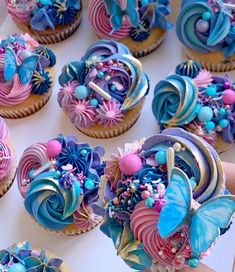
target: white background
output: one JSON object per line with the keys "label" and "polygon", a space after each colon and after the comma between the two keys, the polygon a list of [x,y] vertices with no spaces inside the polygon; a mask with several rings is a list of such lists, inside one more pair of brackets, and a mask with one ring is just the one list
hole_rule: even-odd
{"label": "white background", "polygon": [[[127,142],[131,142],[136,139],[149,136],[159,131],[158,127],[152,114],[151,105],[154,87],[157,82],[173,71],[176,65],[183,60],[183,55],[180,43],[177,40],[174,29],[169,32],[165,41],[159,49],[150,55],[141,59],[145,71],[148,75],[151,81],[151,89],[140,118],[134,127],[124,134],[114,139],[102,140],[93,139],[85,136],[75,129],[68,119],[60,109],[56,101],[57,94],[59,87],[58,81],[55,83],[53,95],[48,104],[40,111],[32,116],[24,119],[14,120],[7,120],[11,133],[11,137],[19,160],[22,153],[30,144],[42,141],[45,142],[50,139],[55,137],[58,133],[75,134],[82,141],[86,141],[93,145],[102,144],[106,149],[107,158],[112,152],[116,152],[117,145],[121,147]],[[126,272],[131,271],[120,258],[116,256],[116,252],[112,244],[111,240],[101,233],[98,228],[87,233],[76,237],[65,237],[49,233],[40,228],[29,216],[26,212],[23,205],[23,200],[17,189],[16,181],[10,190],[0,201],[0,248],[6,247],[12,243],[25,240],[29,240],[33,242],[34,247],[47,249],[53,252],[65,260],[69,264],[74,272]],[[90,29],[87,22],[86,13],[83,16],[83,21],[79,29],[72,37],[61,43],[51,46],[57,56],[57,74],[59,74],[63,65],[72,60],[79,60],[89,45],[96,40],[95,36]],[[203,261],[218,272],[231,272],[235,250],[235,224],[233,224],[231,230],[221,237],[214,248],[210,257],[207,258]],[[6,35],[20,32],[6,13],[4,6],[4,0],[0,0],[0,35]],[[235,146],[229,151],[228,151],[221,156],[223,160],[235,162]],[[174,21],[177,14],[177,5],[179,8],[180,2],[174,0],[173,7],[172,21]],[[235,81],[235,72],[231,73]]]}

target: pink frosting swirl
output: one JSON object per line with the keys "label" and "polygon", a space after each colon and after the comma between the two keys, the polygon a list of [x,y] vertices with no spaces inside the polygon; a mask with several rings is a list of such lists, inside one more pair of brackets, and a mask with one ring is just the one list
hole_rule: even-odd
{"label": "pink frosting swirl", "polygon": [[17,171],[17,176],[18,186],[21,193],[24,198],[29,186],[29,185],[31,181],[29,174],[32,169],[37,169],[44,165],[46,163],[50,161],[46,151],[46,144],[41,143],[37,143],[32,145],[25,150],[20,160]]}
{"label": "pink frosting swirl", "polygon": [[123,25],[118,31],[113,31],[113,29],[110,22],[110,16],[107,11],[105,4],[103,0],[92,0],[89,5],[88,10],[88,17],[91,25],[93,29],[98,36],[102,38],[119,40],[125,38],[129,37],[129,34],[132,27],[131,23],[130,23],[128,18],[124,18]]}
{"label": "pink frosting swirl", "polygon": [[86,204],[83,202],[82,201],[80,208],[73,214],[73,218],[75,225],[82,231],[80,232],[85,232],[94,228],[102,219],[102,217],[95,215],[91,208]]}
{"label": "pink frosting swirl", "polygon": [[11,81],[6,81],[4,78],[3,73],[5,65],[4,54],[0,54],[0,106],[11,106],[19,104],[26,100],[29,97],[32,87],[31,83],[24,85],[21,83],[18,74],[16,73]]}
{"label": "pink frosting swirl", "polygon": [[62,87],[59,91],[57,98],[57,100],[60,106],[63,110],[68,111],[69,107],[73,100],[73,96],[75,92],[75,88],[80,84],[76,81],[70,81]]}
{"label": "pink frosting swirl", "polygon": [[136,205],[135,209],[131,217],[131,228],[134,234],[135,239],[141,241],[144,245],[146,251],[151,255],[155,262],[157,262],[162,265],[174,267],[180,269],[187,266],[186,259],[192,257],[192,254],[188,239],[188,235],[189,235],[187,227],[183,227],[180,232],[177,233],[169,238],[165,239],[161,238],[157,230],[157,224],[159,217],[159,213],[156,209],[146,208],[144,200]]}
{"label": "pink frosting swirl", "polygon": [[13,158],[11,150],[8,144],[1,140],[0,141],[0,183],[4,181],[9,175],[11,171],[13,164]]}
{"label": "pink frosting swirl", "polygon": [[28,1],[24,0],[14,1],[10,0],[6,0],[7,8],[10,15],[12,16],[14,20],[20,23],[29,23],[31,19],[32,15],[32,11],[35,7],[36,3],[37,5],[38,0],[32,0]]}
{"label": "pink frosting swirl", "polygon": [[95,124],[96,118],[96,112],[95,110],[96,108],[90,105],[89,102],[90,101],[83,100],[79,100],[77,101],[73,101],[70,105],[68,112],[70,118],[72,122],[76,127],[87,128]]}
{"label": "pink frosting swirl", "polygon": [[8,142],[9,138],[9,130],[3,118],[0,117],[0,139],[4,142]]}

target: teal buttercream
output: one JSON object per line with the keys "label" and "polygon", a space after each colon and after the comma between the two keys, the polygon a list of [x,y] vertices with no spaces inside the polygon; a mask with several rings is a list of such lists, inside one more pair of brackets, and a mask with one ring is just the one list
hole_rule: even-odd
{"label": "teal buttercream", "polygon": [[73,214],[79,206],[79,204],[82,200],[80,184],[78,181],[75,181],[70,189],[64,189],[60,184],[59,180],[54,178],[54,171],[41,173],[33,180],[27,193],[25,200],[25,207],[28,212],[32,215],[39,224],[51,230],[55,231],[64,229],[68,225],[73,223]]}
{"label": "teal buttercream", "polygon": [[173,74],[169,76],[164,80],[160,81],[155,88],[154,97],[152,104],[152,108],[154,115],[160,124],[166,125],[179,126],[185,125],[195,119],[197,112],[199,108],[198,97],[198,90],[192,79],[188,77]]}

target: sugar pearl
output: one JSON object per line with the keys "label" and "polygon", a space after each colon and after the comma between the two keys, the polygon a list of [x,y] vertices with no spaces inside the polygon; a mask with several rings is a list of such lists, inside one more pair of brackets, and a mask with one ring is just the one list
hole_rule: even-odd
{"label": "sugar pearl", "polygon": [[173,147],[176,152],[180,152],[182,147],[180,143],[175,143],[173,146]]}

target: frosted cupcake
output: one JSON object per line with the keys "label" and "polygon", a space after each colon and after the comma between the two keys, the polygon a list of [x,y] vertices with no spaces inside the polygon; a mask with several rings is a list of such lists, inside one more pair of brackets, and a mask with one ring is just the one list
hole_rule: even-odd
{"label": "frosted cupcake", "polygon": [[71,272],[71,270],[65,262],[51,253],[45,250],[36,250],[32,248],[30,242],[24,242],[20,243],[16,243],[9,247],[10,248],[0,250],[0,267],[1,271],[17,272],[43,271],[60,272]]}
{"label": "frosted cupcake", "polygon": [[102,217],[95,215],[91,208],[92,203],[97,200],[100,181],[103,171],[104,165],[100,159],[104,154],[104,149],[99,146],[93,148],[89,145],[85,143],[78,143],[75,137],[59,135],[60,136],[46,143],[40,143],[34,144],[25,150],[20,160],[17,171],[17,178],[19,190],[24,200],[25,207],[27,211],[35,221],[45,229],[67,235],[77,235],[88,231],[94,228],[102,221]]}
{"label": "frosted cupcake", "polygon": [[228,71],[235,68],[235,4],[230,3],[233,1],[219,1],[197,0],[183,0],[182,8],[177,21],[176,28],[177,35],[179,39],[186,47],[186,54],[189,58],[201,63],[203,67],[209,70],[219,72]]}
{"label": "frosted cupcake", "polygon": [[0,116],[0,198],[8,191],[12,184],[14,180],[16,171],[16,160],[15,155],[13,151],[12,146],[10,142],[10,137],[8,128],[6,124],[2,118]]}
{"label": "frosted cupcake", "polygon": [[32,1],[22,0],[17,1],[13,0],[6,0],[7,6],[8,11],[16,23],[24,32],[29,33],[39,42],[43,44],[51,44],[59,42],[67,38],[73,34],[77,29],[81,23],[81,19],[82,5],[80,0],[30,0]]}
{"label": "frosted cupcake", "polygon": [[85,134],[92,137],[99,138],[108,138],[116,136],[123,133],[133,126],[139,117],[144,101],[149,89],[149,82],[147,77],[143,71],[141,63],[131,55],[127,47],[120,43],[113,41],[101,40],[90,46],[83,57],[80,62],[71,62],[63,68],[62,72],[59,78],[59,82],[62,87],[58,94],[58,102],[60,106],[68,115],[75,127]]}
{"label": "frosted cupcake", "polygon": [[202,258],[209,255],[213,245],[222,233],[227,230],[232,216],[235,211],[235,196],[225,195],[225,177],[219,157],[213,148],[206,142],[198,137],[179,128],[164,130],[162,133],[132,144],[126,144],[124,149],[119,149],[118,154],[112,155],[105,169],[105,176],[107,184],[107,192],[104,196],[104,202],[95,207],[97,213],[105,216],[104,222],[101,226],[101,231],[106,235],[111,238],[118,253],[133,270],[150,271],[172,272],[189,267],[194,268],[198,266]]}
{"label": "frosted cupcake", "polygon": [[217,76],[213,75],[208,71],[202,68],[199,63],[188,61],[178,65],[174,74],[168,76],[165,80],[161,80],[156,86],[152,106],[154,114],[161,127],[181,127],[202,137],[216,148],[219,153],[231,147],[234,141],[235,127],[235,91],[234,82],[227,76]]}
{"label": "frosted cupcake", "polygon": [[7,37],[0,37],[0,115],[3,117],[12,119],[25,117],[34,113],[42,108],[46,104],[50,97],[52,92],[52,77],[53,73],[52,66],[54,66],[56,62],[56,55],[49,49],[39,45],[37,41],[32,38],[29,34],[19,35],[15,34]]}
{"label": "frosted cupcake", "polygon": [[88,18],[95,33],[98,37],[106,39],[113,39],[121,42],[127,45],[130,49],[135,57],[141,57],[150,53],[156,49],[163,41],[167,30],[170,26],[167,21],[166,16],[170,14],[169,5],[169,1],[160,1],[156,0],[152,1],[139,1],[133,0],[125,1],[121,0],[117,1],[103,0],[90,0],[88,11]]}

